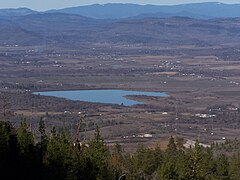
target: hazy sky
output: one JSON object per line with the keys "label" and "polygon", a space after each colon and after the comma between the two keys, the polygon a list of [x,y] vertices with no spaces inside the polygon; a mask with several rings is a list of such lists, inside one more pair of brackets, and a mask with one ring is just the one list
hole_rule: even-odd
{"label": "hazy sky", "polygon": [[[189,3],[204,2],[208,2],[213,0],[0,0],[0,8],[10,8],[27,7],[35,10],[39,10],[56,9],[74,6],[77,6],[100,3],[98,4],[111,3],[117,3],[117,2],[121,3],[125,3],[146,4],[154,4],[167,5],[174,4]],[[240,0],[216,0],[217,2],[230,3],[240,3]]]}

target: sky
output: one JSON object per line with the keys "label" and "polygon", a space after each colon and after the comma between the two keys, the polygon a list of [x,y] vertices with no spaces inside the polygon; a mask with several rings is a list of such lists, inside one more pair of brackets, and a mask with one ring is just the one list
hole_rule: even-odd
{"label": "sky", "polygon": [[[146,4],[167,5],[180,4],[187,3],[208,2],[213,0],[0,0],[0,9],[5,8],[16,8],[25,7],[30,8],[34,10],[42,11],[52,9],[59,9],[69,7],[86,5],[93,4],[117,3],[127,3],[142,4]],[[236,3],[240,3],[240,0],[216,0],[214,1],[230,4]]]}

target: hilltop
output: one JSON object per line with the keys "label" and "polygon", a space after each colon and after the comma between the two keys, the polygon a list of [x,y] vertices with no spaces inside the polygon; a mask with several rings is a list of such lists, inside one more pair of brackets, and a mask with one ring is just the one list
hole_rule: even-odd
{"label": "hilltop", "polygon": [[240,17],[240,4],[226,4],[215,2],[209,2],[205,3],[200,3],[184,4],[167,6],[165,5],[152,5],[126,4],[118,3],[100,4],[96,4],[83,6],[73,7],[61,9],[51,9],[45,12],[37,12],[30,9],[25,8],[13,9],[4,9],[0,10],[0,16],[19,16],[31,14],[42,13],[57,13],[72,14],[90,17],[90,18],[105,19],[119,19],[142,16],[153,17],[172,17],[177,16],[194,18],[199,19],[227,18]]}

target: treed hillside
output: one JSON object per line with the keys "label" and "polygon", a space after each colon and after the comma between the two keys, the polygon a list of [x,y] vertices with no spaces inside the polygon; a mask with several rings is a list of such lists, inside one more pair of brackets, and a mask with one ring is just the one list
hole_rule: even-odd
{"label": "treed hillside", "polygon": [[178,16],[203,19],[219,18],[240,17],[240,4],[226,4],[215,2],[207,2],[205,3],[196,3],[190,4],[170,5],[171,6],[163,5],[145,5],[113,3],[101,5],[97,4],[86,6],[75,7],[62,9],[58,10],[51,10],[47,12],[58,12],[70,14],[76,14],[90,17],[95,18],[109,19],[110,18],[125,18],[137,16],[142,15],[146,15],[154,17],[169,17]]}
{"label": "treed hillside", "polygon": [[77,48],[80,46],[92,46],[97,44],[120,45],[137,45],[141,45],[167,47],[175,47],[183,45],[191,45],[199,47],[210,46],[226,46],[239,44],[240,40],[240,19],[227,19],[201,20],[177,17],[165,18],[156,18],[148,17],[137,19],[109,20],[103,20],[93,19],[81,16],[56,13],[45,13],[41,14],[34,14],[25,16],[7,17],[0,17],[0,45],[11,46],[17,45],[21,46],[24,45],[35,46],[39,45],[46,46],[53,46],[57,47],[62,46],[72,48]]}
{"label": "treed hillside", "polygon": [[[195,18],[200,19],[223,18],[229,18],[240,17],[240,4],[226,4],[215,2],[207,2],[205,3],[179,4],[180,5],[147,5],[115,3],[101,4],[97,4],[82,6],[65,8],[63,9],[55,9],[46,11],[46,13],[55,13],[74,14],[93,18],[102,19],[117,19],[133,17],[140,16],[163,17],[172,17],[177,16]],[[19,16],[38,13],[38,12],[25,8],[21,8],[17,9],[0,9],[0,15],[7,16]]]}
{"label": "treed hillside", "polygon": [[74,141],[70,136],[64,129],[57,131],[54,127],[50,134],[46,134],[44,121],[40,120],[39,126],[40,140],[36,141],[33,133],[27,123],[24,120],[19,127],[15,128],[9,122],[0,122],[0,159],[1,179],[43,179],[59,180],[63,179],[74,180],[81,179],[91,180],[100,179],[104,180],[123,179],[139,179],[146,180],[151,179],[178,180],[191,179],[195,180],[216,179],[235,180],[240,179],[239,167],[240,163],[240,152],[230,156],[220,153],[214,153],[213,148],[202,148],[197,141],[194,148],[186,149],[183,146],[183,139],[179,138],[175,141],[171,136],[167,149],[164,151],[158,148],[152,149],[141,147],[133,154],[128,154],[122,149],[120,145],[116,145],[111,151],[104,143],[97,126],[94,139],[80,143],[77,137]]}

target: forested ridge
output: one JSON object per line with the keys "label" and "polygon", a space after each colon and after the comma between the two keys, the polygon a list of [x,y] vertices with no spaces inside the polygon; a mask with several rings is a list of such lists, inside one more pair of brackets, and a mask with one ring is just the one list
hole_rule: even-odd
{"label": "forested ridge", "polygon": [[40,139],[37,142],[26,121],[22,121],[20,126],[16,129],[11,123],[4,121],[0,122],[0,179],[11,179],[58,180],[75,180],[79,179],[94,180],[112,180],[116,179],[147,180],[153,179],[166,180],[203,180],[207,179],[212,180],[236,180],[240,179],[240,153],[229,154],[219,153],[213,153],[213,148],[202,148],[197,141],[194,148],[184,149],[182,139],[175,140],[172,136],[169,140],[169,143],[166,150],[164,151],[157,147],[153,149],[147,148],[140,146],[136,152],[132,154],[124,152],[120,145],[116,144],[114,148],[110,150],[104,143],[98,127],[96,127],[95,134],[92,140],[81,143],[77,140],[72,139],[69,133],[64,130],[57,131],[54,127],[50,134],[46,133],[44,121],[40,119],[39,126]]}

